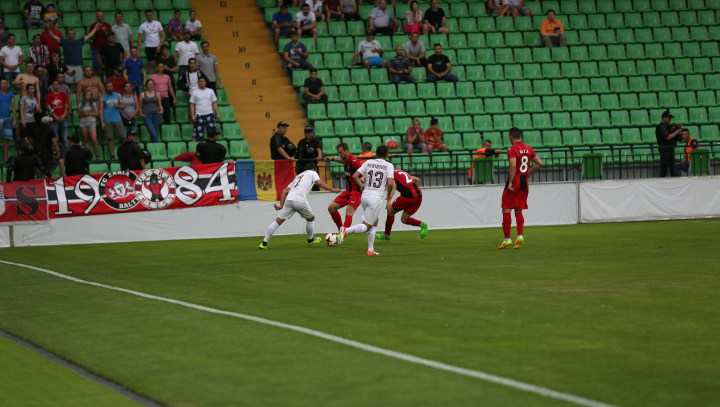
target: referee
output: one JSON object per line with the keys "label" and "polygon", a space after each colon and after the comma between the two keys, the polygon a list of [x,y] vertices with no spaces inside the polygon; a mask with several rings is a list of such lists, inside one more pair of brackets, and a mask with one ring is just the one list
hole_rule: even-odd
{"label": "referee", "polygon": [[662,113],[662,121],[656,128],[656,137],[658,146],[658,150],[660,158],[660,177],[667,177],[668,172],[672,176],[674,176],[675,166],[675,147],[677,144],[678,138],[682,130],[682,124],[675,126],[670,126],[671,120],[674,116],[667,110]]}

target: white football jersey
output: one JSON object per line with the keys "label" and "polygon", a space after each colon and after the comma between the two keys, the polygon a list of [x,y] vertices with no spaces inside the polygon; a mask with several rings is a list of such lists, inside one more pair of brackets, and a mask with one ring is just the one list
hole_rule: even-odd
{"label": "white football jersey", "polygon": [[394,166],[390,162],[380,159],[372,159],[365,162],[358,170],[361,174],[366,175],[364,194],[366,193],[383,197],[386,191],[387,179],[390,178],[394,178]]}
{"label": "white football jersey", "polygon": [[314,171],[305,171],[296,176],[294,180],[289,184],[290,191],[287,196],[286,200],[299,201],[303,201],[307,200],[307,195],[311,190],[316,181],[320,179],[318,174]]}

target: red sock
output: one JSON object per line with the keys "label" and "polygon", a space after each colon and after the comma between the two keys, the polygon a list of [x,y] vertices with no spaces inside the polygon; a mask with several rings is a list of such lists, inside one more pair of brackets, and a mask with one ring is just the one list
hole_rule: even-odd
{"label": "red sock", "polygon": [[389,216],[388,214],[386,221],[385,230],[384,234],[388,236],[391,234],[392,226],[394,222],[395,218],[395,216]]}
{"label": "red sock", "polygon": [[510,239],[511,235],[511,215],[508,211],[507,213],[503,213],[503,222],[502,224],[505,237],[505,239]]}
{"label": "red sock", "polygon": [[522,213],[523,212],[515,212],[515,216],[517,225],[517,234],[519,235],[523,235],[524,221],[524,217]]}
{"label": "red sock", "polygon": [[348,228],[348,227],[352,226],[352,216],[347,216],[346,214],[344,225],[344,227]]}
{"label": "red sock", "polygon": [[416,219],[412,218],[408,218],[407,223],[408,224],[412,226],[420,227],[422,223],[422,222]]}
{"label": "red sock", "polygon": [[333,221],[334,221],[338,228],[342,227],[342,223],[340,214],[336,211],[330,214]]}

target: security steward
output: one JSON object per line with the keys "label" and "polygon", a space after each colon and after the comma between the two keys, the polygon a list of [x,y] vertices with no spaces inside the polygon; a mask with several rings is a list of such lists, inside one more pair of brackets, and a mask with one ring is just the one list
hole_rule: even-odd
{"label": "security steward", "polygon": [[[322,149],[322,144],[320,140],[314,137],[314,128],[309,125],[304,128],[304,138],[298,142],[297,149],[295,156],[296,160],[296,173],[299,174],[305,171],[305,168],[308,163],[313,163],[317,165],[319,160],[323,160]],[[312,188],[313,191],[320,191],[320,187],[314,184]]]}
{"label": "security steward", "polygon": [[482,147],[478,149],[473,157],[473,161],[471,161],[471,167],[468,174],[468,181],[471,185],[474,177],[473,166],[474,159],[481,158],[486,158],[494,156],[495,158],[499,158],[499,155],[502,149],[492,149],[492,142],[489,140],[485,140]]}
{"label": "security steward", "polygon": [[218,163],[222,163],[225,159],[227,152],[226,148],[221,143],[217,143],[219,133],[215,131],[209,134],[209,138],[207,142],[201,142],[196,147],[196,153],[197,157],[203,164]]}
{"label": "security steward", "polygon": [[120,166],[122,170],[143,170],[146,168],[145,155],[140,146],[136,143],[137,137],[137,131],[130,131],[127,136],[127,141],[118,148],[118,158],[120,162]]}
{"label": "security steward", "polygon": [[682,129],[682,139],[685,143],[685,153],[680,163],[675,163],[675,177],[682,177],[682,171],[688,172],[690,167],[691,152],[695,149],[699,149],[698,142],[697,140],[690,137],[690,133],[688,129]]}
{"label": "security steward", "polygon": [[88,174],[88,162],[93,158],[92,153],[89,149],[81,146],[79,137],[77,135],[73,135],[68,138],[70,145],[62,153],[59,161],[62,177],[69,176]]}
{"label": "security steward", "polygon": [[287,159],[295,163],[296,146],[286,137],[287,128],[290,126],[283,121],[278,123],[277,128],[273,133],[270,144],[271,156],[272,160],[278,160]]}
{"label": "security steward", "polygon": [[670,122],[674,116],[667,110],[662,113],[662,121],[656,128],[656,136],[658,147],[658,151],[660,158],[660,177],[667,177],[668,173],[673,177],[675,174],[675,147],[682,129],[682,124],[675,126],[670,126]]}
{"label": "security steward", "polygon": [[36,168],[48,179],[53,179],[52,174],[43,165],[39,157],[32,154],[29,145],[21,144],[17,147],[18,151],[18,155],[10,158],[8,165],[6,182],[17,181],[26,181],[34,179],[36,174],[35,170]]}

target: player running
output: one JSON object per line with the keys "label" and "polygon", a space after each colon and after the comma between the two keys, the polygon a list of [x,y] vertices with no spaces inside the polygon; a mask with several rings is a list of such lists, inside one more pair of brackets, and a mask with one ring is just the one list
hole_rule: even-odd
{"label": "player running", "polygon": [[307,200],[307,195],[315,184],[324,189],[335,193],[339,193],[341,189],[332,188],[320,180],[317,172],[319,168],[313,163],[308,163],[305,168],[306,170],[295,177],[295,178],[283,191],[279,205],[274,205],[275,209],[281,211],[276,220],[271,224],[263,241],[259,247],[261,249],[267,249],[268,242],[277,229],[285,220],[289,219],[297,212],[303,218],[307,220],[306,228],[307,236],[307,245],[318,244],[322,239],[314,237],[314,222],[315,218]]}
{"label": "player running", "polygon": [[400,191],[400,197],[394,201],[388,209],[384,233],[377,233],[376,238],[382,240],[391,240],[391,230],[397,213],[403,211],[401,222],[412,226],[421,227],[421,240],[427,236],[427,223],[410,217],[417,212],[422,202],[422,193],[417,183],[419,179],[401,170],[394,169],[394,184],[388,195],[388,201],[392,200],[396,190]]}
{"label": "player running", "polygon": [[[329,205],[328,210],[339,231],[343,227],[350,227],[352,224],[352,218],[359,205],[361,204],[361,193],[357,186],[353,180],[352,175],[362,166],[362,162],[349,152],[349,146],[345,143],[340,143],[337,147],[337,152],[341,159],[334,158],[327,156],[323,157],[325,161],[331,161],[343,163],[345,168],[345,173],[348,183],[346,190],[341,194]],[[341,219],[340,215],[337,211],[342,207],[346,207],[344,225]]]}
{"label": "player running", "polygon": [[[367,232],[368,244],[368,248],[367,255],[379,255],[374,250],[374,246],[375,234],[378,218],[385,202],[387,210],[391,208],[390,198],[385,201],[383,199],[386,187],[394,188],[394,168],[392,164],[386,160],[388,153],[388,149],[384,144],[376,148],[377,159],[372,159],[365,162],[353,175],[353,179],[356,185],[363,190],[361,201],[364,211],[362,218],[364,223],[347,228],[342,227],[338,238],[338,244],[341,244],[347,233],[363,233]],[[359,177],[365,174],[365,186],[363,187]]]}
{"label": "player running", "polygon": [[[542,163],[538,156],[534,153],[533,149],[522,142],[522,132],[516,127],[509,129],[509,138],[511,146],[507,151],[509,162],[509,177],[502,196],[503,228],[505,239],[499,247],[499,249],[503,249],[512,245],[511,234],[511,217],[510,212],[514,209],[517,225],[517,238],[514,246],[515,250],[521,248],[524,241],[523,234],[524,218],[521,210],[528,209],[527,203],[528,191],[528,178],[540,168]],[[530,168],[530,161],[536,163]],[[508,184],[511,179],[513,184]]]}

